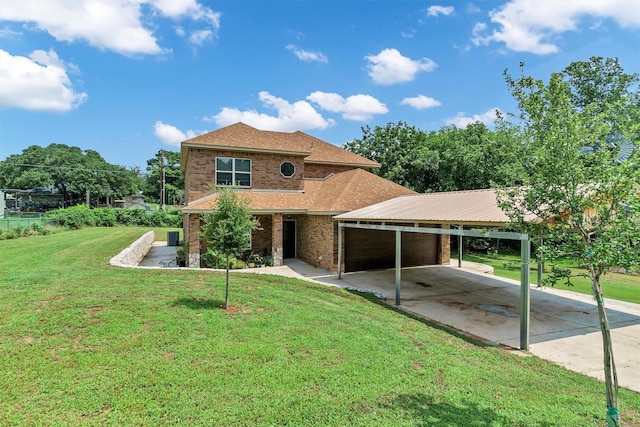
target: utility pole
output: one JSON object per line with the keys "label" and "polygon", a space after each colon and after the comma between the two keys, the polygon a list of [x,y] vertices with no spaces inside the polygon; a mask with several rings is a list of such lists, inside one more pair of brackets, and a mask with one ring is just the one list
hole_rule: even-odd
{"label": "utility pole", "polygon": [[165,181],[164,158],[164,149],[161,149],[160,152],[161,157],[160,160],[160,208],[161,210],[165,210]]}

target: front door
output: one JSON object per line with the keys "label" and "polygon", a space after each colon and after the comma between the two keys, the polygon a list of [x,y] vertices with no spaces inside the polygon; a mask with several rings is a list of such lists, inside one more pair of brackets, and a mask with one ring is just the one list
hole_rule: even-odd
{"label": "front door", "polygon": [[296,257],[296,220],[284,220],[283,223],[283,257],[284,259]]}

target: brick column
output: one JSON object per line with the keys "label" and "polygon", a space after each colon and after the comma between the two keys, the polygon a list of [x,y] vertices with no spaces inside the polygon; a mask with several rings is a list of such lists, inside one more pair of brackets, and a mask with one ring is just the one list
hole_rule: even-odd
{"label": "brick column", "polygon": [[[450,240],[451,236],[447,234],[440,235],[439,259],[441,265],[448,265],[450,262]],[[450,229],[450,224],[442,224],[441,227],[443,229]]]}
{"label": "brick column", "polygon": [[272,252],[273,266],[283,266],[283,213],[273,213],[272,216]]}
{"label": "brick column", "polygon": [[185,219],[185,241],[188,245],[188,251],[187,266],[193,268],[200,268],[200,238],[199,234],[200,230],[200,214],[187,214]]}

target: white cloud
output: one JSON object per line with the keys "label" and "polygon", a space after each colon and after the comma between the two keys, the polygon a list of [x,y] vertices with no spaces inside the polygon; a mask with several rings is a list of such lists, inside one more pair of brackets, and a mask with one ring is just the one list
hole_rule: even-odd
{"label": "white cloud", "polygon": [[210,30],[200,30],[193,32],[189,37],[189,42],[196,45],[202,45],[205,41],[213,39],[214,35],[214,33]]}
{"label": "white cloud", "polygon": [[488,28],[486,23],[479,23],[474,28],[472,40],[476,46],[497,42],[504,43],[508,49],[519,52],[529,52],[537,54],[548,54],[558,52],[559,48],[555,43],[555,38],[563,32],[577,30],[580,18],[587,15],[597,18],[609,18],[614,20],[622,27],[640,27],[640,11],[636,0],[579,1],[536,0],[512,0],[493,10],[489,14],[492,23],[497,25],[489,35],[483,35],[484,31]]}
{"label": "white cloud", "polygon": [[36,50],[27,57],[21,56],[13,56],[9,53],[0,49],[0,99],[0,107],[15,107],[30,110],[55,111],[68,111],[78,106],[88,98],[88,94],[75,91],[66,70],[77,71],[77,67],[72,64],[65,64],[53,50],[46,51]]}
{"label": "white cloud", "polygon": [[323,62],[327,63],[328,59],[323,53],[319,52],[314,52],[306,51],[290,43],[286,48],[294,53],[299,60],[308,62],[311,61]]}
{"label": "white cloud", "polygon": [[248,110],[242,111],[238,109],[224,106],[218,114],[204,120],[213,120],[218,126],[226,126],[240,121],[257,128],[265,130],[280,131],[286,132],[299,130],[316,129],[324,129],[335,124],[334,120],[330,119],[325,119],[316,111],[312,105],[305,101],[297,101],[293,103],[281,98],[276,97],[265,91],[259,93],[260,99],[266,107],[272,108],[277,111],[277,116],[273,116],[253,110]]}
{"label": "white cloud", "polygon": [[[45,3],[39,0],[22,0],[12,2],[5,2],[0,9],[0,20],[17,22],[34,23],[36,28],[47,32],[58,41],[75,42],[81,40],[101,49],[111,50],[127,56],[138,54],[161,54],[168,51],[159,45],[149,23],[156,14],[173,19],[191,19],[205,24],[208,31],[218,31],[220,14],[199,4],[194,0],[49,0]],[[151,10],[148,14],[143,16],[143,11]]]}
{"label": "white cloud", "polygon": [[437,64],[429,58],[423,58],[419,60],[413,60],[407,57],[402,56],[397,49],[384,49],[379,54],[366,56],[365,58],[370,64],[368,65],[369,75],[375,83],[383,85],[389,85],[402,82],[406,82],[414,80],[417,73],[423,71],[431,71],[437,67]]}
{"label": "white cloud", "polygon": [[494,123],[497,117],[496,111],[500,109],[497,108],[492,108],[481,114],[476,114],[470,117],[466,116],[464,112],[459,112],[456,116],[445,119],[445,123],[449,125],[454,125],[459,128],[466,128],[470,124],[478,122],[484,123],[486,125],[490,125]]}
{"label": "white cloud", "polygon": [[154,133],[160,140],[166,144],[174,146],[180,147],[180,143],[185,140],[192,138],[196,136],[196,132],[189,130],[186,133],[181,131],[177,128],[171,125],[166,124],[160,121],[157,121],[154,126]]}
{"label": "white cloud", "polygon": [[187,17],[195,21],[203,21],[207,23],[216,30],[219,28],[221,14],[201,5],[195,0],[149,0],[150,5],[151,4],[165,16],[175,19],[179,19]]}
{"label": "white cloud", "polygon": [[425,96],[421,94],[415,97],[409,97],[405,98],[401,101],[401,105],[408,105],[418,110],[426,109],[442,105],[441,102],[433,98]]}
{"label": "white cloud", "polygon": [[427,10],[427,16],[437,16],[441,14],[446,16],[450,15],[454,13],[455,9],[453,6],[449,6],[433,5],[435,6],[430,6]]}
{"label": "white cloud", "polygon": [[479,7],[473,3],[469,3],[467,6],[467,13],[477,13],[481,12],[481,11],[480,7]]}
{"label": "white cloud", "polygon": [[329,93],[317,91],[310,94],[307,99],[316,104],[325,110],[336,113],[341,113],[344,119],[356,121],[365,121],[370,120],[376,114],[384,114],[389,111],[385,104],[370,95],[357,94],[345,98],[336,93]]}

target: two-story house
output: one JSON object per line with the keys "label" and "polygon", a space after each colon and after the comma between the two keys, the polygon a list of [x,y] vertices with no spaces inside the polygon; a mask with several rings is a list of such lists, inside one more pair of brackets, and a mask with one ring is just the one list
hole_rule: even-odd
{"label": "two-story house", "polygon": [[[400,196],[416,194],[411,190],[384,179],[370,172],[380,164],[299,131],[291,133],[258,130],[241,122],[181,142],[181,164],[185,174],[184,239],[189,248],[188,266],[200,267],[200,255],[206,251],[199,235],[202,214],[212,212],[216,207],[216,194],[210,187],[233,186],[241,196],[249,199],[249,209],[259,219],[261,230],[252,231],[251,252],[272,257],[274,266],[282,265],[285,258],[298,258],[313,265],[337,272],[338,231],[333,216]],[[433,264],[440,260],[436,254],[449,242],[434,236],[415,235],[402,243],[407,254],[418,254],[413,264]],[[369,255],[369,262],[357,263],[358,246],[365,252],[376,246],[374,242],[360,241],[355,229],[350,235],[355,256],[351,261],[352,269],[377,265]]]}

